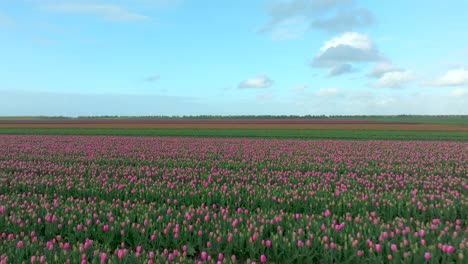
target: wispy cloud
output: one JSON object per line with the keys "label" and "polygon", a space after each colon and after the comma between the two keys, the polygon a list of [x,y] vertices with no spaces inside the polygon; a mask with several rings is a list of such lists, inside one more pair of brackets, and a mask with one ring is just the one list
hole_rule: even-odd
{"label": "wispy cloud", "polygon": [[308,29],[308,24],[307,20],[303,17],[295,17],[286,19],[278,23],[274,30],[272,30],[271,34],[272,40],[279,41],[297,38],[305,33]]}
{"label": "wispy cloud", "polygon": [[367,77],[376,78],[380,78],[385,74],[391,72],[400,72],[404,70],[400,68],[387,61],[383,61],[376,64],[372,70],[372,71],[367,74]]}
{"label": "wispy cloud", "polygon": [[346,74],[349,73],[355,72],[356,70],[352,65],[348,63],[346,63],[336,66],[330,70],[327,74],[327,77],[333,77]]}
{"label": "wispy cloud", "polygon": [[166,8],[175,7],[180,5],[185,1],[183,0],[132,0],[129,2],[141,4],[146,6],[147,7]]}
{"label": "wispy cloud", "polygon": [[313,20],[310,26],[315,29],[319,29],[333,33],[346,31],[353,30],[370,25],[374,23],[374,16],[369,10],[362,8],[358,9],[351,9],[341,10],[337,12],[334,16],[326,18]]}
{"label": "wispy cloud", "polygon": [[379,88],[400,88],[404,86],[404,85],[413,81],[417,78],[416,74],[414,72],[410,71],[391,71],[393,72],[388,72],[382,75],[375,83],[371,84],[372,87]]}
{"label": "wispy cloud", "polygon": [[145,78],[146,83],[147,82],[155,82],[160,80],[160,75],[152,75]]}
{"label": "wispy cloud", "polygon": [[299,85],[293,88],[292,90],[297,93],[302,93],[307,89],[307,85],[303,84],[302,84],[300,85]]}
{"label": "wispy cloud", "polygon": [[239,83],[238,87],[241,88],[267,88],[271,86],[272,86],[273,82],[268,76],[264,75],[259,75],[261,76],[252,77],[245,80]]}
{"label": "wispy cloud", "polygon": [[461,88],[457,88],[453,90],[449,95],[449,96],[453,97],[457,97],[468,96],[468,89]]}
{"label": "wispy cloud", "polygon": [[461,68],[459,69],[455,69],[447,71],[445,74],[437,79],[428,81],[424,83],[423,82],[423,86],[433,86],[440,87],[455,86],[459,86],[463,85],[468,84],[468,70],[464,69],[465,68]]}
{"label": "wispy cloud", "polygon": [[[337,33],[355,30],[373,24],[375,19],[372,13],[368,10],[364,8],[356,8],[354,0],[291,0],[287,1],[281,0],[271,0],[266,3],[265,10],[269,17],[268,22],[258,31],[261,33],[271,33],[273,38],[278,35],[285,36],[289,36],[286,39],[299,36],[311,29]],[[291,22],[294,22],[295,27],[291,27]]]}
{"label": "wispy cloud", "polygon": [[273,99],[274,99],[274,94],[270,92],[268,93],[264,93],[256,95],[256,100],[259,101],[269,101]]}
{"label": "wispy cloud", "polygon": [[102,4],[80,3],[73,3],[59,3],[46,5],[42,7],[42,9],[50,12],[70,14],[86,15],[90,15],[99,17],[107,20],[114,21],[130,22],[145,21],[150,20],[150,17],[130,11],[126,7],[118,5],[112,4]]}
{"label": "wispy cloud", "polygon": [[[11,90],[0,90],[0,115],[61,115],[68,116],[91,115],[171,115],[204,114],[209,113],[210,107],[206,105],[196,102],[196,98],[191,97],[173,96],[154,95],[118,94],[96,94],[61,92],[47,92],[33,91]],[[183,104],[186,107],[178,107]]]}
{"label": "wispy cloud", "polygon": [[337,88],[322,88],[313,94],[316,96],[321,97],[337,96],[340,92]]}
{"label": "wispy cloud", "polygon": [[12,26],[16,23],[15,22],[10,16],[8,16],[5,14],[0,13],[0,27],[7,27]]}

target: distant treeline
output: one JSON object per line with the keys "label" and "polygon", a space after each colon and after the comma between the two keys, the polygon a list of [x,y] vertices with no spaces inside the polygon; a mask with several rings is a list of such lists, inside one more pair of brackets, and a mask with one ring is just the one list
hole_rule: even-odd
{"label": "distant treeline", "polygon": [[80,116],[76,117],[56,116],[37,116],[36,119],[157,119],[176,119],[174,120],[182,119],[223,119],[382,119],[380,118],[389,119],[420,119],[445,118],[450,119],[454,118],[459,119],[468,119],[468,115],[216,115],[174,116],[128,116],[106,115],[100,116]]}

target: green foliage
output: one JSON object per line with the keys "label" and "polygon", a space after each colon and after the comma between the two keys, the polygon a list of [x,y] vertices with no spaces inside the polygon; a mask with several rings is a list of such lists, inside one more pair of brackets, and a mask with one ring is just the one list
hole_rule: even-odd
{"label": "green foliage", "polygon": [[308,139],[341,139],[364,140],[433,140],[456,141],[468,141],[468,132],[423,131],[406,131],[362,130],[304,130],[282,129],[126,129],[108,128],[104,129],[90,128],[76,128],[71,129],[63,128],[0,128],[0,134],[49,135],[102,135],[125,136],[171,136],[194,137],[237,137],[260,138],[285,138]]}
{"label": "green foliage", "polygon": [[118,120],[132,120],[137,119],[160,120],[216,120],[255,119],[309,119],[332,120],[364,120],[382,122],[410,122],[436,124],[449,124],[468,125],[468,115],[329,115],[273,115],[202,115],[194,116],[190,115],[184,116],[121,116],[106,115],[102,116],[80,116],[76,117],[56,116],[0,116],[0,120],[83,120],[96,119],[101,120],[105,119]]}

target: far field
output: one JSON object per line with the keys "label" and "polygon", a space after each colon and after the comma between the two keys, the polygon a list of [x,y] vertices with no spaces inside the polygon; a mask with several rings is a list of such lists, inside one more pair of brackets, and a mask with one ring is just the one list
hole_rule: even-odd
{"label": "far field", "polygon": [[[291,138],[314,139],[407,140],[434,140],[457,141],[468,141],[468,126],[462,117],[452,118],[447,117],[445,124],[440,117],[397,118],[387,117],[376,117],[376,121],[369,117],[364,117],[360,119],[340,118],[300,118],[283,119],[265,118],[237,119],[233,118],[217,119],[208,118],[200,119],[170,118],[166,119],[150,118],[145,119],[131,118],[94,118],[71,118],[59,119],[39,117],[35,118],[19,117],[15,119],[0,119],[0,134],[74,135],[105,135],[128,136],[175,136],[208,137],[239,137],[262,138]],[[416,122],[425,119],[426,123]]]}
{"label": "far field", "polygon": [[91,135],[124,136],[168,136],[191,137],[217,137],[221,138],[230,137],[263,138],[320,139],[342,139],[365,140],[423,140],[464,141],[468,141],[468,132],[422,131],[362,130],[327,130],[271,129],[134,129],[98,128],[76,128],[72,129],[66,128],[0,128],[0,134],[35,135]]}
{"label": "far field", "polygon": [[441,116],[419,115],[404,115],[382,116],[301,116],[270,116],[265,115],[261,116],[103,116],[81,117],[74,118],[59,116],[55,117],[41,116],[0,116],[0,120],[91,120],[102,120],[106,119],[115,120],[136,120],[140,119],[149,120],[217,120],[230,120],[249,119],[253,120],[264,119],[281,119],[296,120],[300,119],[325,121],[344,120],[355,120],[381,122],[394,122],[413,123],[436,124],[468,125],[468,115],[449,115]]}
{"label": "far field", "polygon": [[[425,123],[413,122],[408,118],[394,122],[383,121],[384,119],[391,120],[391,117],[379,117],[383,120],[353,119],[318,118],[314,119],[266,119],[207,119],[183,119],[138,119],[134,118],[92,119],[81,118],[71,119],[38,118],[0,119],[0,134],[59,135],[104,135],[127,136],[165,136],[220,137],[280,138],[324,139],[395,140],[429,140],[468,141],[468,125],[464,124],[462,118],[453,118],[452,122]],[[436,120],[438,118],[420,117],[417,119]]]}

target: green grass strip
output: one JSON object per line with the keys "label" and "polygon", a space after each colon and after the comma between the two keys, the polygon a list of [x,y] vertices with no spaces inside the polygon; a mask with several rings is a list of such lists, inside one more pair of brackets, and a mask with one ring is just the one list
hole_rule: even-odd
{"label": "green grass strip", "polygon": [[74,129],[66,128],[0,128],[0,134],[42,135],[98,135],[121,136],[172,136],[195,137],[237,137],[260,138],[285,138],[308,139],[343,139],[366,140],[433,140],[456,141],[468,141],[468,132],[423,131],[401,131],[379,130],[303,130],[281,129],[125,129],[107,128],[103,129],[91,128]]}

